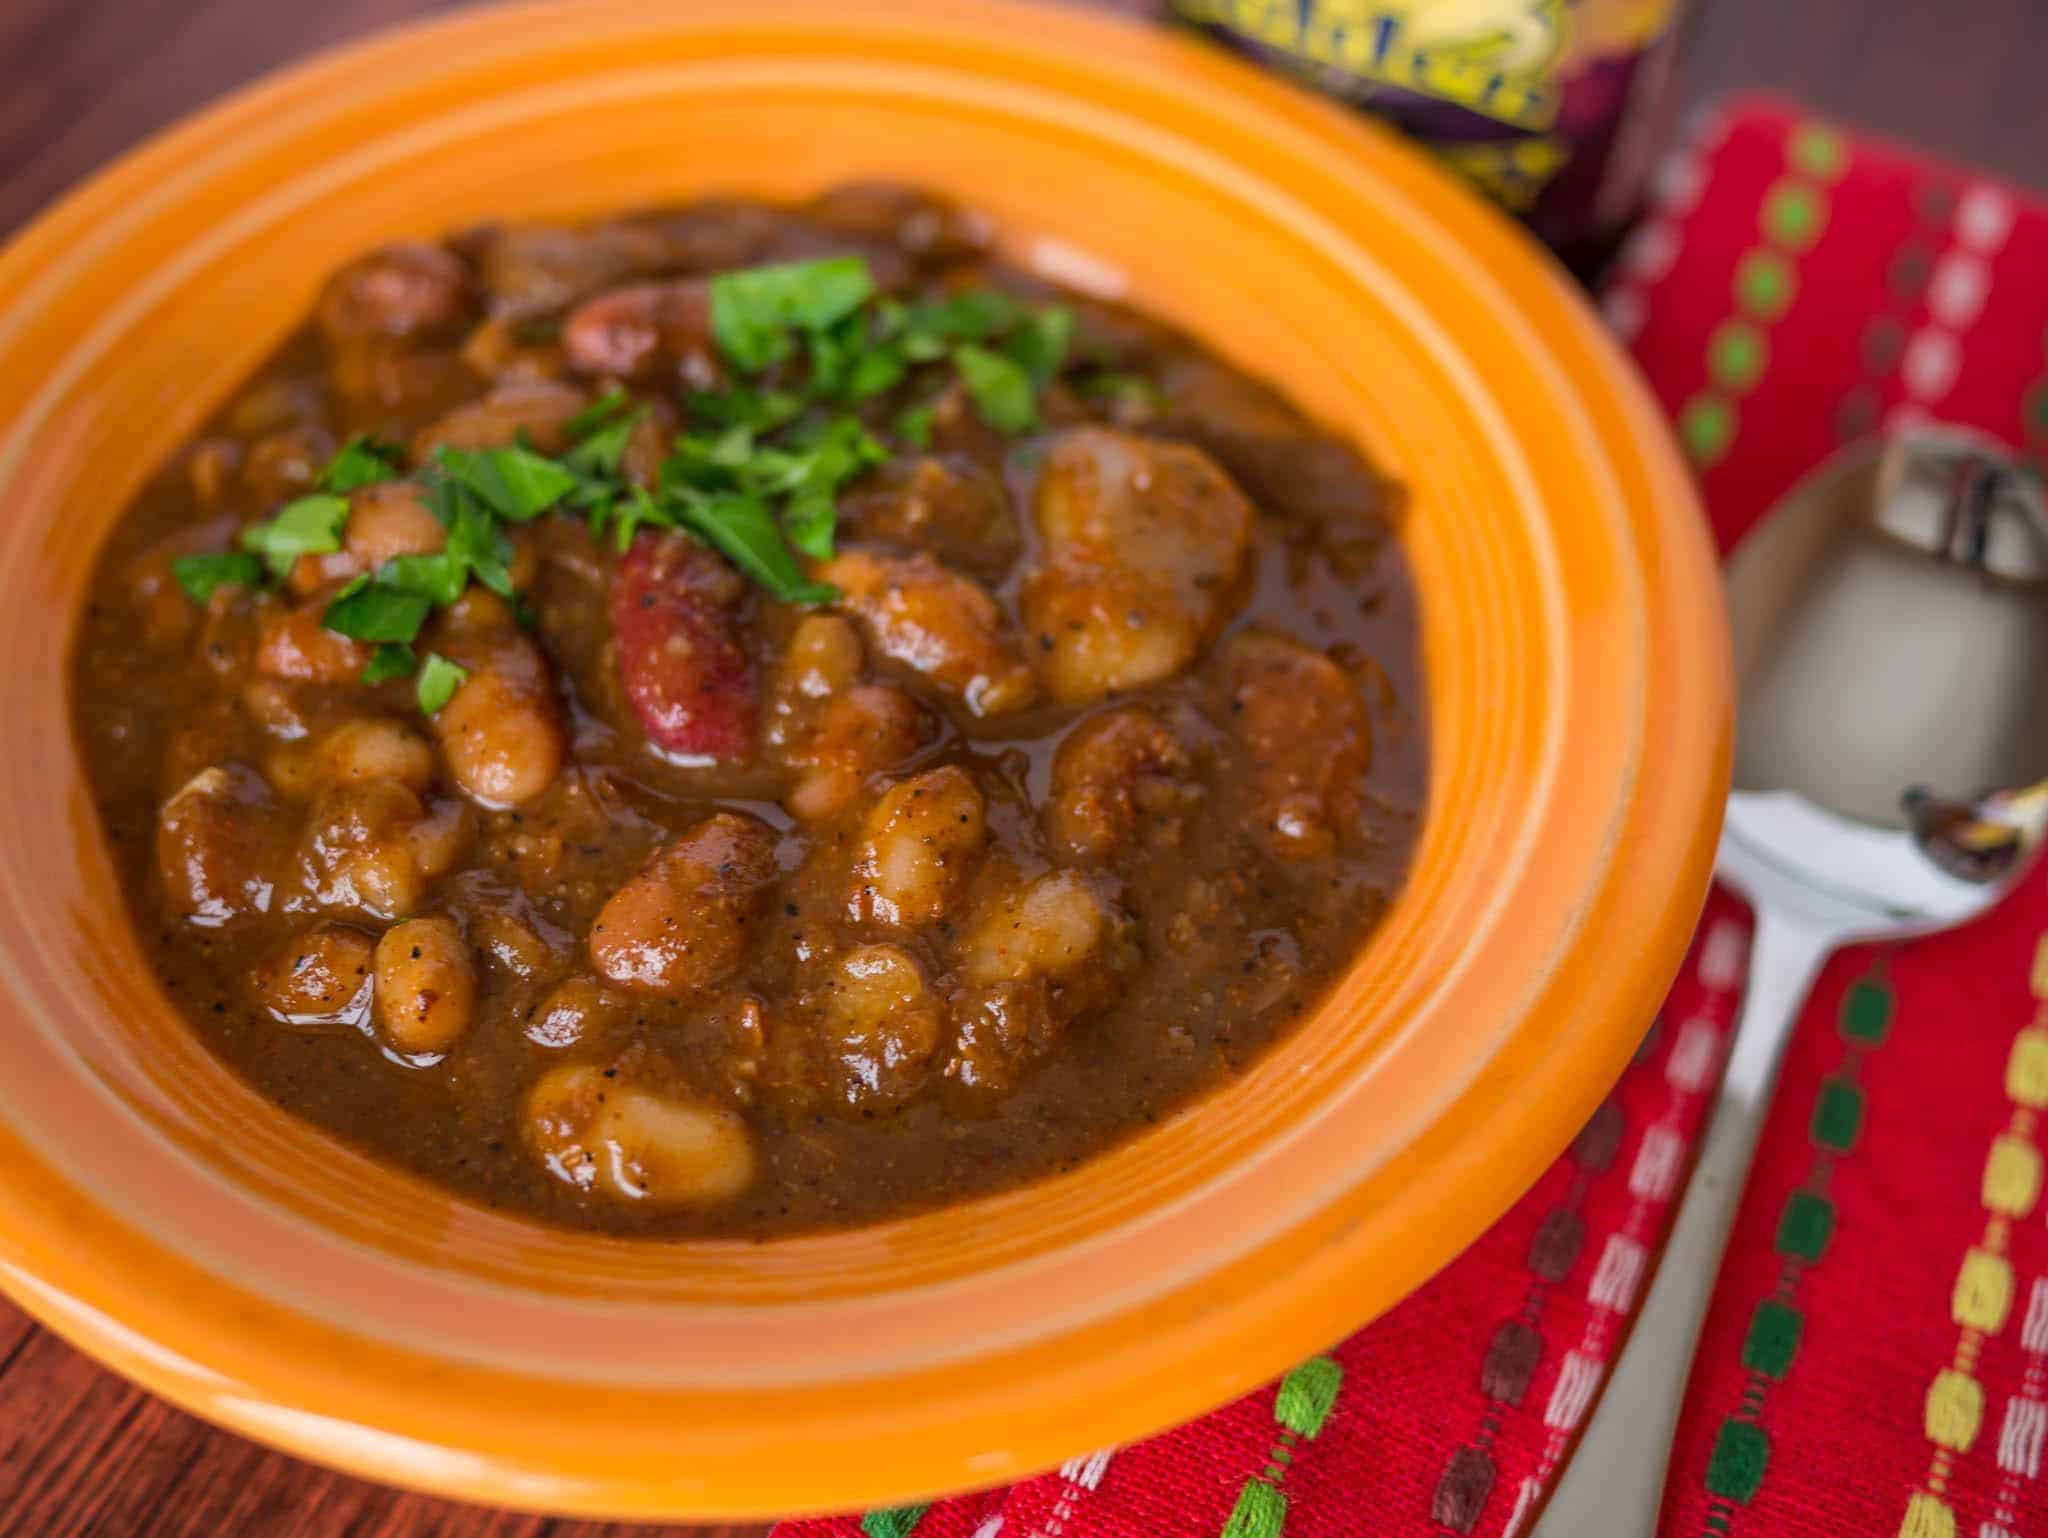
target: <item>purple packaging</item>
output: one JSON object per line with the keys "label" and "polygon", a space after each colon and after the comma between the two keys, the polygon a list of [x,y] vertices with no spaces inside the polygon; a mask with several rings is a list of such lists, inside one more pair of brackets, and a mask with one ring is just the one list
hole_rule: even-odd
{"label": "purple packaging", "polygon": [[1528,223],[1538,235],[1582,269],[1596,261],[1636,210],[1650,166],[1670,125],[1670,82],[1681,0],[1170,0],[1178,17],[1270,65],[1395,124]]}

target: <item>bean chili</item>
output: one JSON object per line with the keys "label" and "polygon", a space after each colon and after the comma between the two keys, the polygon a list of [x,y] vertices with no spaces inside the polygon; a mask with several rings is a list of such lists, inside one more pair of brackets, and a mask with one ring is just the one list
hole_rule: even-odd
{"label": "bean chili", "polygon": [[349,1142],[486,1204],[556,1223],[627,1233],[768,1237],[920,1211],[1068,1168],[1227,1081],[1299,1021],[1354,953],[1402,878],[1419,815],[1425,768],[1412,593],[1394,533],[1396,490],[1269,390],[1140,311],[1063,291],[993,259],[984,221],[910,189],[859,185],[792,209],[723,201],[569,227],[510,225],[372,251],[331,278],[312,317],[149,485],[109,536],[73,654],[74,723],[140,933],[165,986],[212,1049],[273,1100]]}

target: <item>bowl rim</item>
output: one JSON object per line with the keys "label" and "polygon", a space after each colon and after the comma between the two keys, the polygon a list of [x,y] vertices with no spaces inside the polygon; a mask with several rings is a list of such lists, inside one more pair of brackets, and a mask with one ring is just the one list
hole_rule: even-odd
{"label": "bowl rim", "polygon": [[[1637,773],[1612,824],[1615,843],[1656,833],[1657,860],[1610,862],[1592,888],[1567,955],[1552,959],[1596,1014],[1571,1053],[1540,1064],[1521,1081],[1511,1115],[1463,1116],[1454,1155],[1434,1127],[1398,1160],[1408,1176],[1397,1198],[1298,1253],[1283,1315],[1255,1320],[1223,1308],[1178,1319],[1173,1371],[1155,1371],[1092,1420],[1119,1440],[1151,1433],[1251,1388],[1361,1315],[1349,1283],[1366,1254],[1400,1243],[1409,1252],[1371,1308],[1389,1306],[1491,1223],[1573,1136],[1626,1061],[1683,956],[1710,872],[1730,737],[1725,651],[1714,566],[1687,474],[1654,404],[1583,300],[1521,234],[1409,149],[1353,117],[1193,40],[1121,18],[991,0],[888,0],[869,12],[1000,30],[1021,25],[1206,89],[1221,80],[1271,114],[1400,177],[1402,191],[1521,279],[1520,305],[1577,350],[1602,416],[1598,435],[1646,496],[1646,581],[1669,602],[1650,614],[1659,645],[1689,662],[1692,689],[1648,700],[1641,742],[1694,744],[1697,760]],[[772,1515],[778,1504],[758,1481],[688,1495],[592,1467],[576,1478],[535,1479],[512,1452],[450,1459],[421,1428],[399,1438],[327,1413],[281,1415],[259,1387],[168,1341],[203,1341],[209,1319],[270,1311],[264,1301],[155,1244],[73,1185],[9,1128],[0,1125],[0,1152],[14,1171],[0,1200],[0,1283],[45,1324],[187,1408],[314,1459],[479,1499],[614,1515]],[[55,255],[138,193],[225,153],[248,120],[305,109],[307,100],[422,52],[514,37],[527,25],[564,16],[649,14],[620,0],[543,0],[434,18],[341,47],[262,78],[147,140],[61,199],[0,250],[0,318],[15,313]],[[752,24],[800,27],[837,11],[823,0],[712,0],[695,14],[745,13]],[[1075,1450],[1057,1414],[1041,1409],[1017,1432],[1023,1464],[1046,1467]],[[974,1483],[976,1472],[949,1453],[892,1472],[894,1496]],[[313,1359],[355,1345],[310,1321],[281,1315],[295,1353]],[[1636,943],[1626,958],[1599,954],[1601,922],[1627,917]],[[1104,1383],[1071,1373],[1057,1390],[1070,1403],[1103,1393]],[[422,1363],[327,1363],[329,1375],[415,1369]],[[1000,1392],[962,1390],[958,1413],[1000,1402]],[[818,1504],[815,1481],[798,1501]]]}

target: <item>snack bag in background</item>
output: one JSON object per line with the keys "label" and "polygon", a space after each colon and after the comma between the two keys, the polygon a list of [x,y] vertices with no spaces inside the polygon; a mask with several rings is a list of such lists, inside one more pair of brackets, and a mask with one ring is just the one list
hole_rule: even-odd
{"label": "snack bag in background", "polygon": [[1321,90],[1390,120],[1531,225],[1542,238],[1584,271],[1596,263],[1636,210],[1646,176],[1670,125],[1670,79],[1682,0],[1170,0],[1180,18]]}

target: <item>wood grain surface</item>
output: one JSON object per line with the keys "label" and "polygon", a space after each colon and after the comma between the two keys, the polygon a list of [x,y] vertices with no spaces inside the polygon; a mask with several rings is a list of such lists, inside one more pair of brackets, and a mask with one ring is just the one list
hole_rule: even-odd
{"label": "wood grain surface", "polygon": [[[586,1523],[500,1512],[412,1496],[300,1463],[198,1422],[104,1372],[0,1301],[0,1538],[625,1538],[750,1538],[763,1528],[681,1529]],[[1694,24],[1683,89],[1692,101],[1746,85],[1784,91],[1838,118],[2040,186],[2048,185],[2048,7],[2037,0],[1706,0]],[[310,50],[445,6],[439,0],[0,0],[0,233],[19,225],[75,181],[161,125],[265,70]],[[1123,0],[1118,9],[1146,10],[1148,0]]]}

